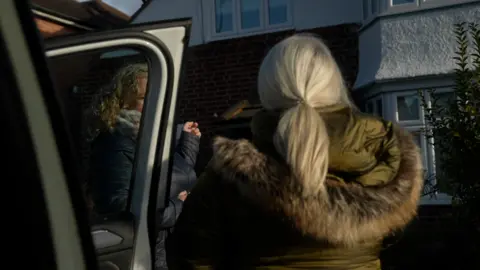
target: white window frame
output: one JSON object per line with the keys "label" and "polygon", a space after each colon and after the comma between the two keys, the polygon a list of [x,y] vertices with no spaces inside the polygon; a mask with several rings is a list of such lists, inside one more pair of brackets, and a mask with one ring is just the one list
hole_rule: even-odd
{"label": "white window frame", "polygon": [[468,3],[471,2],[475,2],[478,0],[420,0],[420,6],[423,8],[434,8],[436,7],[453,5]]}
{"label": "white window frame", "polygon": [[383,15],[387,15],[392,14],[409,12],[414,11],[423,10],[441,7],[450,6],[461,4],[469,3],[479,1],[477,0],[417,0],[413,3],[410,3],[398,5],[393,5],[392,0],[381,0],[384,6]]}
{"label": "white window frame", "polygon": [[423,165],[426,172],[429,173],[431,172],[431,162],[429,162],[430,151],[429,150],[429,144],[427,143],[427,139],[425,135],[424,126],[404,126],[404,129],[410,132],[411,133],[419,133],[420,135],[420,146],[419,146],[422,150],[421,152]]}
{"label": "white window frame", "polygon": [[[434,140],[435,139],[431,138],[428,141],[429,148],[429,152],[430,164],[429,173],[432,174],[436,175],[437,171],[436,170],[436,156],[435,151]],[[451,196],[447,194],[438,192],[434,195],[437,197],[437,200],[443,200],[444,203],[451,203]],[[425,96],[427,103],[428,109],[432,108],[432,102],[433,98],[432,97],[428,91],[425,91]],[[435,90],[435,92],[439,94],[446,93],[450,93],[454,94],[454,93],[453,89],[449,88],[440,88]],[[436,179],[434,179],[435,183],[436,184],[437,184]],[[428,126],[428,123],[424,124]]]}
{"label": "white window frame", "polygon": [[[268,8],[267,4],[268,4],[266,0],[261,0],[259,13],[260,17],[259,19],[260,25],[257,27],[245,29],[242,29],[241,26],[242,21],[241,18],[241,0],[231,0],[234,1],[234,9],[235,9],[233,13],[234,26],[237,26],[237,31],[239,34],[253,32],[260,31],[265,28],[268,24],[267,25],[268,20],[267,15],[268,17]],[[288,4],[287,6],[287,11],[288,9]],[[215,20],[216,16],[214,16]]]}
{"label": "white window frame", "polygon": [[[403,91],[390,93],[383,99],[391,101],[386,103],[390,106],[383,105],[384,109],[384,118],[391,120],[395,122],[409,132],[420,132],[424,135],[426,125],[424,109],[421,103],[420,95],[419,97],[419,104],[420,120],[398,121],[398,117],[397,98],[403,96],[418,95],[418,91]],[[434,148],[432,143],[434,139],[428,139],[423,135],[420,140],[422,152],[422,160],[427,176],[434,174],[436,171],[434,166],[435,158]],[[451,196],[444,193],[436,192],[436,193],[428,195],[422,197],[420,203],[426,205],[446,205],[451,204]],[[429,108],[431,108],[431,98],[427,91],[424,91],[426,101]],[[451,92],[451,90],[442,88],[437,90],[437,93]],[[433,184],[436,184],[436,179],[433,179]]]}
{"label": "white window frame", "polygon": [[241,37],[264,33],[288,30],[293,27],[293,4],[292,0],[287,0],[287,19],[286,23],[270,25],[268,23],[269,19],[268,8],[268,4],[269,0],[261,0],[260,11],[260,26],[255,28],[241,29],[241,0],[233,0],[232,25],[233,30],[227,32],[217,33],[215,28],[216,24],[216,19],[215,0],[204,0],[204,12],[206,20],[203,20],[206,22],[205,29],[207,33],[206,38],[207,42],[210,41]]}
{"label": "white window frame", "polygon": [[[398,123],[403,126],[424,126],[425,123],[423,105],[422,107],[420,96],[418,96],[418,91],[403,91],[405,92],[400,92],[392,93],[392,106],[394,109],[394,121]],[[410,96],[411,95],[417,95],[418,97],[419,103],[419,119],[415,120],[399,120],[399,117],[397,101],[398,97],[406,96]]]}
{"label": "white window frame", "polygon": [[420,6],[420,1],[423,1],[421,0],[414,0],[414,2],[413,3],[409,3],[397,5],[394,5],[393,2],[395,0],[383,0],[386,1],[386,5],[388,9],[389,12],[400,12],[411,11],[419,8]]}

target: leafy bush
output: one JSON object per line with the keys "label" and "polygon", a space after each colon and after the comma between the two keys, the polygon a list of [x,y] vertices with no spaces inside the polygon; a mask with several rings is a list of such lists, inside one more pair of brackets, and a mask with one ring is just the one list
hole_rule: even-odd
{"label": "leafy bush", "polygon": [[437,171],[435,177],[437,184],[435,188],[443,191],[448,190],[453,197],[453,202],[461,219],[475,225],[476,230],[479,230],[480,218],[480,94],[480,29],[478,23],[460,23],[455,25],[455,34],[458,47],[454,59],[456,63],[454,97],[446,102],[440,99],[441,93],[433,89],[427,91],[431,97],[431,103],[429,107],[426,100],[421,91],[426,120],[426,135],[428,139],[432,139],[435,149]]}

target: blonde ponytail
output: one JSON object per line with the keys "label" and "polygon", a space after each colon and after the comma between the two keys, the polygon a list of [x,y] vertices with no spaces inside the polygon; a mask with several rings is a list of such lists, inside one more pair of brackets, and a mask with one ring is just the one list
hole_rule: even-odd
{"label": "blonde ponytail", "polygon": [[342,105],[354,108],[349,96],[339,69],[327,46],[320,39],[313,36],[300,34],[288,38],[275,45],[267,54],[261,65],[258,77],[258,92],[262,105],[268,110],[283,110],[284,113],[279,122],[273,139],[276,150],[283,156],[300,185],[304,196],[315,194],[324,187],[324,182],[328,169],[328,156],[329,140],[325,123],[317,110],[336,105]]}
{"label": "blonde ponytail", "polygon": [[323,188],[323,184],[328,170],[328,156],[329,140],[324,121],[316,110],[303,102],[298,104],[284,113],[279,122],[274,137],[274,144],[276,149],[283,157],[303,189],[302,192],[304,196],[317,194]]}

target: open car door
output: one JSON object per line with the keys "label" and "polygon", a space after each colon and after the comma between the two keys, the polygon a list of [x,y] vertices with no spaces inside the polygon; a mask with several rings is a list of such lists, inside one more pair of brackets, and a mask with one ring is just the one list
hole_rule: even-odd
{"label": "open car door", "polygon": [[[175,111],[183,57],[190,30],[190,19],[131,26],[121,29],[87,33],[50,39],[42,46],[27,1],[0,0],[2,47],[2,92],[1,105],[5,128],[11,131],[3,142],[10,158],[5,168],[16,174],[18,179],[30,179],[19,186],[17,192],[32,192],[27,197],[34,199],[34,208],[27,211],[36,213],[29,225],[37,232],[36,238],[27,241],[32,249],[38,249],[36,268],[45,269],[86,269],[98,266],[91,261],[98,261],[100,269],[153,269],[156,226],[159,212],[166,207],[173,133],[175,129]],[[69,69],[73,74],[80,69],[91,70],[97,68],[100,61],[104,67],[119,59],[124,62],[127,55],[148,66],[148,83],[136,147],[131,183],[128,191],[129,199],[126,208],[119,212],[100,215],[88,222],[81,187],[82,151],[72,132],[84,129],[80,117],[71,117],[76,113],[81,113],[96,96],[95,89],[79,88],[76,84],[68,94],[60,93],[56,87],[61,80],[68,80]],[[73,96],[81,101],[79,107],[65,101]],[[96,74],[106,82],[111,81],[110,75]],[[94,66],[85,63],[82,59],[94,59]],[[64,71],[64,76],[58,77],[53,69]],[[24,169],[18,170],[14,163],[22,164]],[[55,67],[55,63],[64,63],[62,67]]]}

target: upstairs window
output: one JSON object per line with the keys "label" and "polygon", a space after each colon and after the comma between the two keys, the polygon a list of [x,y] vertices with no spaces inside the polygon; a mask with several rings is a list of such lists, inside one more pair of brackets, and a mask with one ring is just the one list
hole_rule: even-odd
{"label": "upstairs window", "polygon": [[291,0],[209,0],[213,6],[210,10],[214,10],[213,19],[214,25],[212,33],[212,37],[219,37],[235,35],[239,35],[276,29],[291,25]]}
{"label": "upstairs window", "polygon": [[402,5],[407,4],[412,4],[416,2],[416,0],[391,0],[391,5],[394,6]]}

